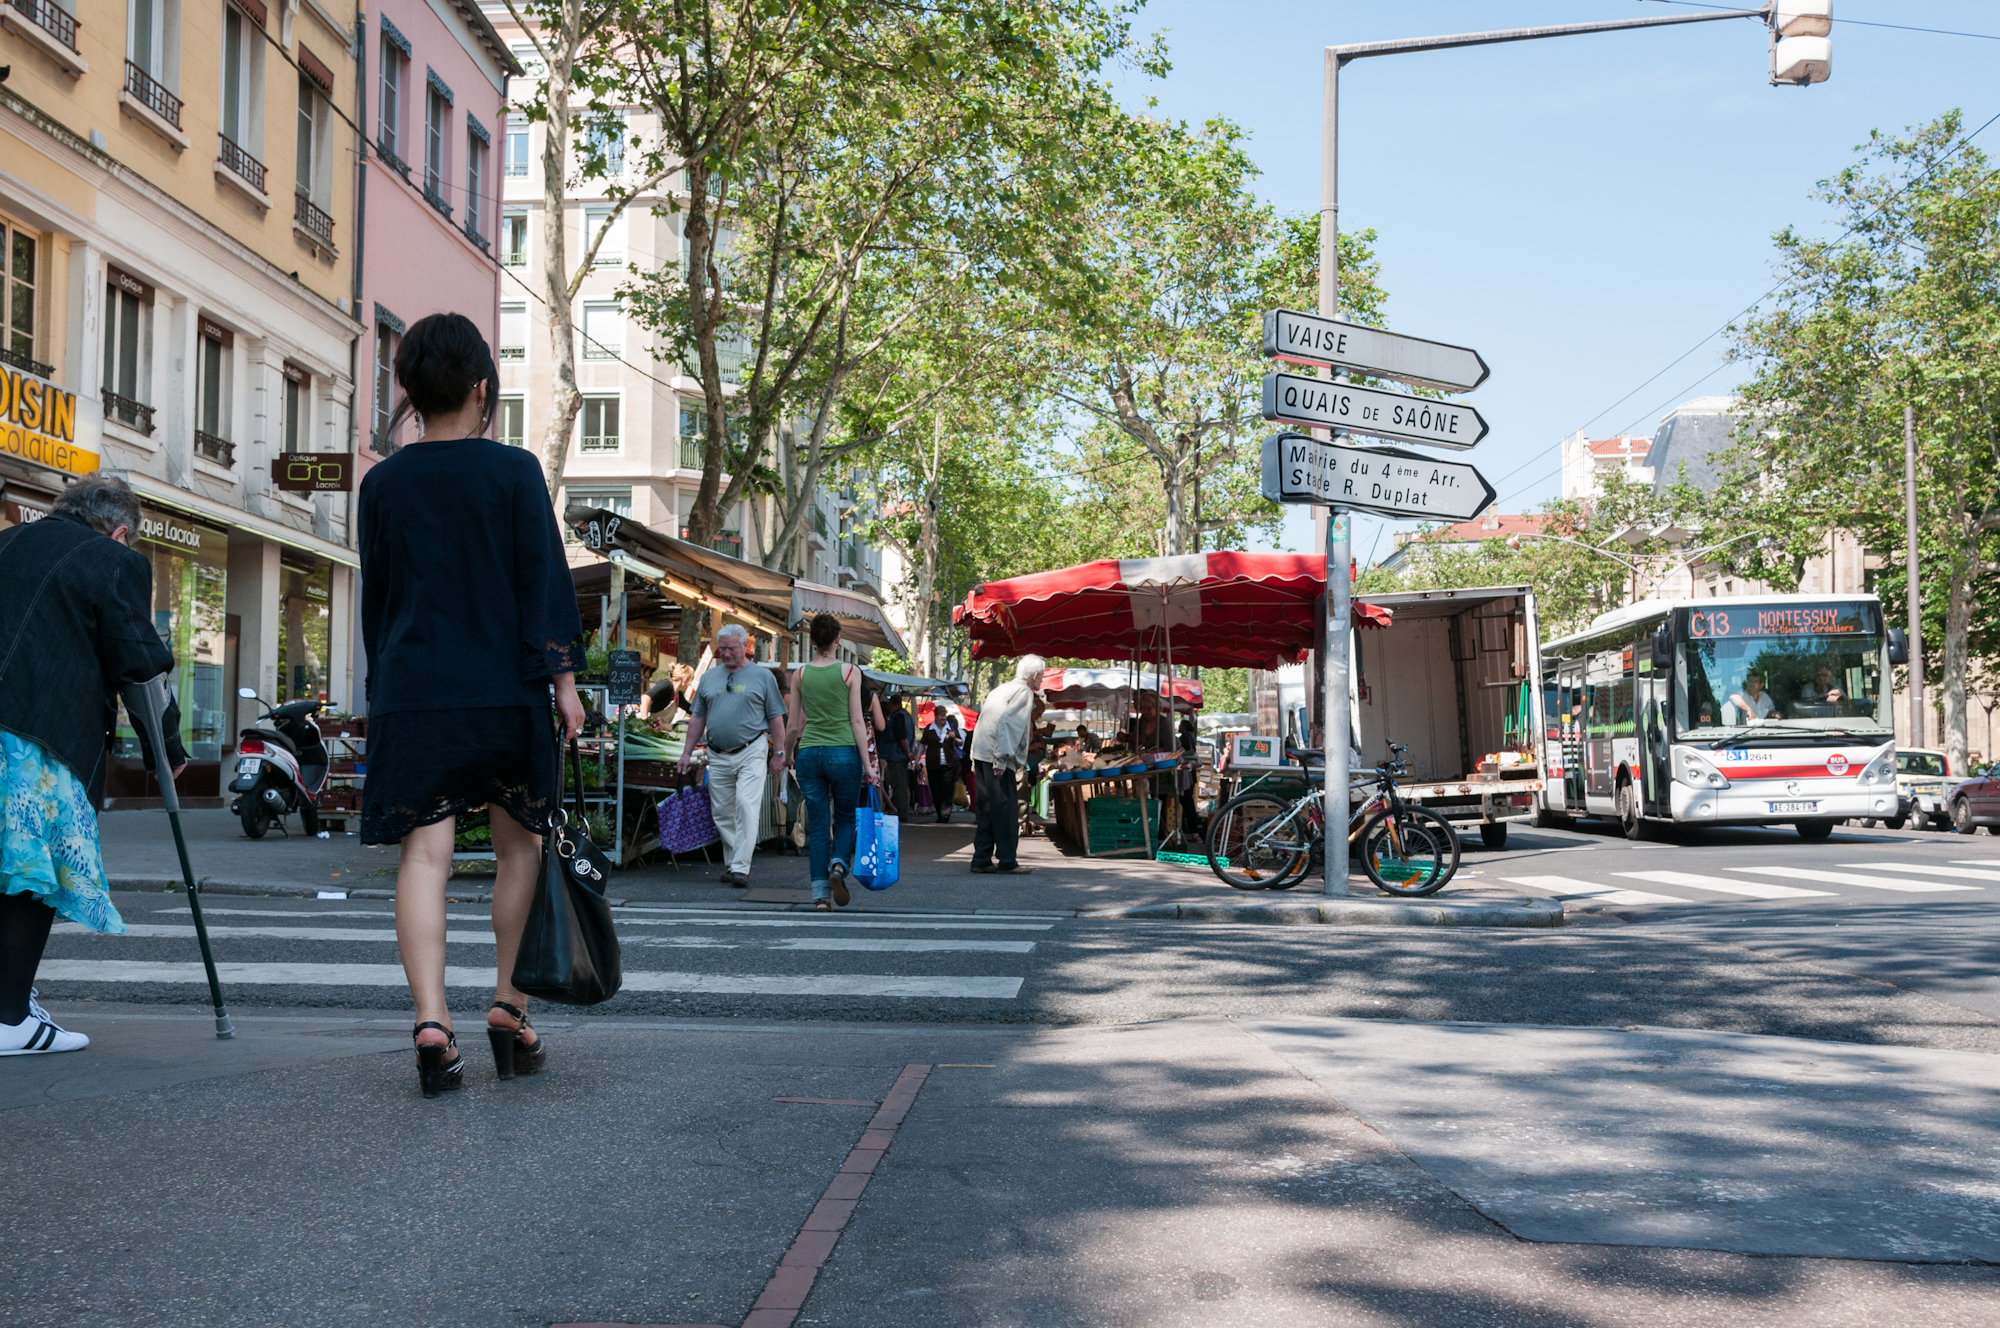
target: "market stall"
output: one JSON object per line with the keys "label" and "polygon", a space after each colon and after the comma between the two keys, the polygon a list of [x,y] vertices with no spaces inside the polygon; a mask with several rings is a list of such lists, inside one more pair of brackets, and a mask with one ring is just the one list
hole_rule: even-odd
{"label": "market stall", "polygon": [[[968,630],[974,659],[1037,655],[1151,663],[1158,677],[1150,695],[1173,698],[1173,710],[1182,709],[1177,667],[1275,667],[1303,661],[1319,633],[1325,587],[1323,559],[1309,555],[1220,551],[1163,558],[1105,560],[979,585],[953,613],[954,622]],[[1052,782],[1056,823],[1087,853],[1153,853],[1180,823],[1180,804],[1173,794],[1193,778],[1194,753],[1181,750],[1165,707],[1155,702],[1156,725],[1120,750],[1107,747],[1088,762],[1057,771]],[[1390,612],[1356,600],[1353,615],[1357,627],[1386,627]]]}

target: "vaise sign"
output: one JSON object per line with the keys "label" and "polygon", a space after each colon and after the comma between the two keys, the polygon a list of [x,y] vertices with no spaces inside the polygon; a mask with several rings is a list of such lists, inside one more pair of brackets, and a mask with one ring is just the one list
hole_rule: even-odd
{"label": "vaise sign", "polygon": [[1264,439],[1262,485],[1265,498],[1278,502],[1322,504],[1395,516],[1455,521],[1470,520],[1494,501],[1497,495],[1485,478],[1471,465],[1439,461],[1417,453],[1387,448],[1363,448],[1326,443],[1300,434],[1278,433]]}

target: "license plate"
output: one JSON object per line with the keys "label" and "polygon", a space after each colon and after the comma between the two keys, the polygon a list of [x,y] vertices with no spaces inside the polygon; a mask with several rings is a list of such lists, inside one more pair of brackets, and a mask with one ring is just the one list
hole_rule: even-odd
{"label": "license plate", "polygon": [[238,761],[236,768],[238,773],[245,773],[257,770],[261,763],[257,758],[246,758]]}
{"label": "license plate", "polygon": [[1772,813],[1811,813],[1817,811],[1817,801],[1772,801],[1769,806]]}

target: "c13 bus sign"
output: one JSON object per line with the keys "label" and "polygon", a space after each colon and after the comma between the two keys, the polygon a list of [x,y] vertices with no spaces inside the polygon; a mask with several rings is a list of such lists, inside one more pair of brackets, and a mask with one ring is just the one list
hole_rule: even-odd
{"label": "c13 bus sign", "polygon": [[1496,500],[1496,492],[1471,465],[1438,461],[1420,454],[1394,449],[1369,449],[1330,444],[1299,434],[1281,433],[1268,436],[1263,443],[1262,491],[1267,500],[1294,503],[1316,503],[1395,516],[1457,521],[1469,520]]}
{"label": "c13 bus sign", "polygon": [[1490,428],[1476,410],[1465,405],[1356,386],[1339,381],[1272,372],[1263,377],[1261,412],[1264,419],[1308,427],[1319,427],[1457,450],[1470,450],[1482,440]]}

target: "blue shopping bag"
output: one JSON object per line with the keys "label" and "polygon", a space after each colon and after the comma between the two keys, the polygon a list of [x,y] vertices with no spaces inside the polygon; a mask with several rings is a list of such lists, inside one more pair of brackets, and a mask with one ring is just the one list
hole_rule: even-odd
{"label": "blue shopping bag", "polygon": [[881,813],[878,792],[870,785],[865,805],[856,808],[856,863],[853,878],[869,890],[885,890],[898,882],[900,871],[900,823],[898,818]]}

